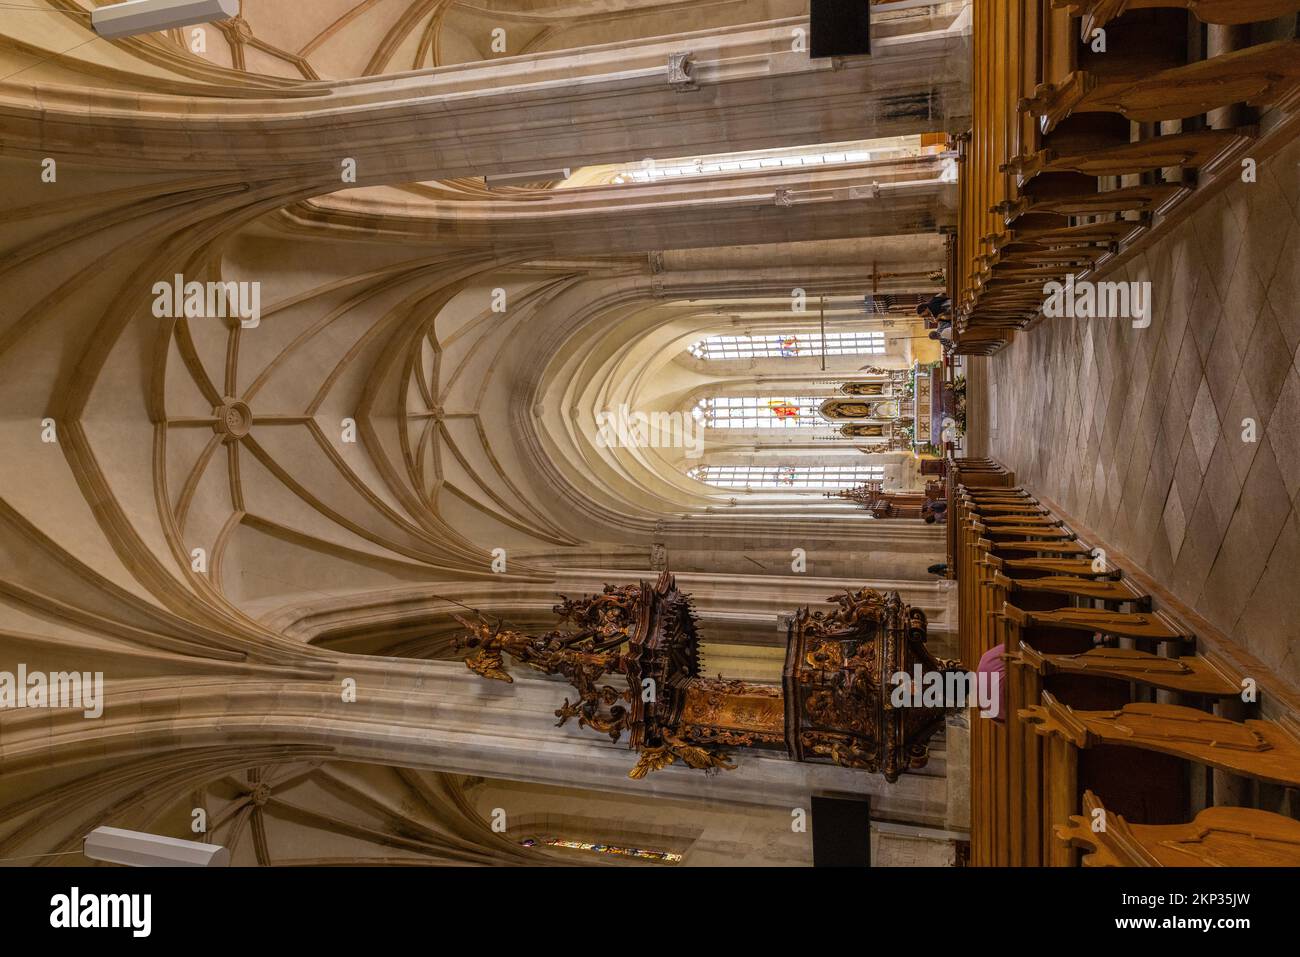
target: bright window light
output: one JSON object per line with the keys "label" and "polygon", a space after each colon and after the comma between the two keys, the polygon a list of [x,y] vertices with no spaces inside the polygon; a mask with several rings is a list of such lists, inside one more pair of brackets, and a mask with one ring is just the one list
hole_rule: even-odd
{"label": "bright window light", "polygon": [[710,465],[694,468],[687,473],[690,477],[720,488],[775,490],[835,490],[851,488],[869,481],[883,480],[884,474],[883,466],[854,465],[850,466],[753,466]]}
{"label": "bright window light", "polygon": [[820,416],[818,409],[827,396],[782,397],[772,396],[723,396],[701,399],[692,411],[692,415],[706,426],[714,428],[803,428],[827,426],[827,421]]}
{"label": "bright window light", "polygon": [[672,177],[703,175],[786,167],[801,167],[868,162],[873,158],[871,152],[866,150],[850,150],[821,153],[804,153],[785,156],[758,157],[740,160],[712,161],[691,160],[674,163],[656,163],[621,174],[624,178],[615,181],[652,182]]}
{"label": "bright window light", "polygon": [[689,351],[699,359],[739,359],[775,357],[794,358],[801,356],[883,354],[885,350],[884,332],[835,333],[785,334],[746,336],[714,336],[703,339],[690,346]]}

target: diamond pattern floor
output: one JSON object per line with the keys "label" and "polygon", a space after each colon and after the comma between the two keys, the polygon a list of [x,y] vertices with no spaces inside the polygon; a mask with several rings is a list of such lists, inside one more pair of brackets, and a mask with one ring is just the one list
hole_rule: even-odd
{"label": "diamond pattern floor", "polygon": [[1258,182],[1234,184],[1109,280],[1151,280],[1155,307],[1151,327],[1137,330],[1126,320],[1053,320],[1017,337],[1012,345],[984,363],[983,378],[997,384],[984,422],[994,426],[980,439],[991,455],[1013,468],[1026,486],[1052,499],[1136,561],[1177,596],[1295,685],[1300,685],[1300,435],[1300,151],[1300,140],[1259,166]]}

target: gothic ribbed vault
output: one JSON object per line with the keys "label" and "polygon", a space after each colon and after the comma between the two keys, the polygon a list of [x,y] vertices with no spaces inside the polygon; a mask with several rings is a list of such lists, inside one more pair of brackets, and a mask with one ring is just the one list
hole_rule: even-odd
{"label": "gothic ribbed vault", "polygon": [[[916,148],[920,135],[959,128],[967,112],[960,3],[884,16],[876,57],[831,65],[790,52],[801,4],[784,2],[494,3],[246,3],[243,17],[209,28],[202,53],[183,31],[112,41],[92,37],[86,1],[33,0],[0,24],[0,179],[6,195],[0,256],[0,663],[105,673],[105,716],[92,723],[69,711],[0,713],[0,857],[69,851],[94,823],[176,828],[200,800],[244,863],[307,863],[336,858],[509,863],[533,858],[489,831],[462,787],[466,775],[697,801],[693,780],[674,771],[634,786],[623,748],[548,727],[555,684],[540,677],[486,689],[451,654],[454,614],[473,606],[532,626],[546,623],[556,591],[599,591],[603,581],[648,577],[657,548],[698,598],[712,660],[736,676],[779,681],[778,615],[864,581],[897,586],[945,634],[948,598],[923,570],[940,545],[937,531],[892,522],[862,523],[846,503],[817,505],[829,526],[784,505],[754,511],[688,476],[680,450],[605,448],[595,441],[594,417],[611,406],[682,412],[704,391],[761,385],[753,369],[706,370],[685,348],[704,335],[778,326],[794,286],[845,325],[864,292],[932,292],[956,198],[941,156]],[[774,808],[817,784],[874,789],[899,818],[942,826],[947,814],[941,747],[928,772],[886,790],[840,768],[806,768],[772,757],[710,785],[709,793]],[[769,167],[679,181],[614,182],[605,167],[681,157],[887,141],[883,158],[802,168]],[[258,292],[253,320],[188,315],[156,287],[176,279]],[[483,175],[570,167],[574,181],[488,189]],[[664,66],[676,51],[688,54],[696,89],[674,89]],[[791,540],[813,556],[806,579],[789,574]],[[786,368],[792,380],[827,376],[810,358]],[[491,49],[491,27],[506,29],[506,52]],[[311,851],[303,829],[333,835]],[[357,701],[339,700],[344,682],[356,682]],[[913,358],[900,337],[895,366]]]}

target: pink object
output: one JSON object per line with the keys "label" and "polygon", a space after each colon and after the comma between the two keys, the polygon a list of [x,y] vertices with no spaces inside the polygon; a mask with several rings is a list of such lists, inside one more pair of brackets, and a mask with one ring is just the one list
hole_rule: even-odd
{"label": "pink object", "polygon": [[997,694],[993,703],[989,709],[989,717],[999,721],[1004,721],[1003,713],[1006,705],[1005,666],[1002,656],[1004,652],[1004,644],[999,644],[983,654],[977,666],[977,678],[982,674],[997,675],[996,680],[992,677],[982,680],[990,682],[991,687],[995,681]]}

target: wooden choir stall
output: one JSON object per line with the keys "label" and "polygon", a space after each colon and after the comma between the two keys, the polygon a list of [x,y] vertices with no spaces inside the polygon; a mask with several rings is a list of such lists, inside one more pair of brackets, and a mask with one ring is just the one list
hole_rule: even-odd
{"label": "wooden choir stall", "polygon": [[971,864],[978,866],[1111,866],[1300,865],[1300,822],[1294,819],[1300,776],[1300,726],[1296,721],[1298,701],[1257,662],[1225,642],[1211,642],[1153,596],[1151,587],[1126,570],[993,462],[956,460],[950,463],[950,573],[957,579],[962,663],[1002,671],[1004,700],[995,719],[970,712],[972,807]]}
{"label": "wooden choir stall", "polygon": [[[1271,37],[1267,22],[1300,12],[1300,0],[981,0],[972,6],[972,130],[958,139],[959,223],[949,262],[957,352],[989,355],[1039,316],[1048,283],[1095,274],[1103,277],[1110,262],[1178,221],[1194,195],[1240,175],[1243,156],[1261,159],[1294,135],[1300,112],[1300,39]],[[1272,111],[1266,128],[1256,121],[1264,110]]]}

